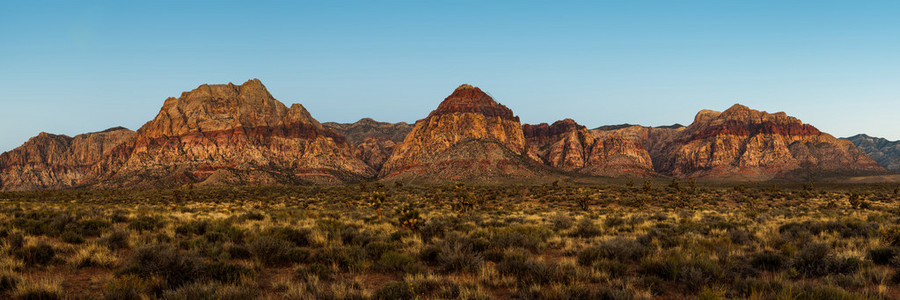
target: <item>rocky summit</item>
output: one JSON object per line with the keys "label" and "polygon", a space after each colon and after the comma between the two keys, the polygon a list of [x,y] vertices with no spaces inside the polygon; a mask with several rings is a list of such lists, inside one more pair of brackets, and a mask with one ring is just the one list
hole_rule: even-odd
{"label": "rocky summit", "polygon": [[878,164],[848,141],[838,139],[782,112],[772,114],[762,111],[753,110],[745,106],[737,104],[722,112],[707,110],[699,112],[691,125],[680,129],[657,129],[668,130],[666,137],[648,143],[656,172],[673,176],[744,180],[766,180],[776,178],[791,178],[843,173],[848,174],[861,172],[884,171]]}
{"label": "rocky summit", "polygon": [[900,172],[900,141],[892,141],[882,138],[873,137],[863,134],[854,136],[845,139],[850,141],[862,151],[866,153],[882,166],[887,169],[896,172]]}
{"label": "rocky summit", "polygon": [[104,185],[121,186],[145,185],[152,186],[167,186],[191,183],[219,185],[219,184],[333,183],[357,180],[374,176],[374,170],[353,155],[353,150],[344,137],[316,121],[302,105],[294,104],[289,108],[274,98],[259,80],[254,79],[241,84],[203,85],[176,98],[167,99],[158,115],[139,129],[134,139],[122,145],[122,149],[107,162],[111,171],[104,175]]}
{"label": "rocky summit", "polygon": [[525,124],[523,130],[527,143],[528,155],[532,158],[540,161],[559,170],[576,172],[591,175],[616,176],[644,176],[653,173],[652,164],[649,154],[640,143],[633,139],[628,139],[620,134],[605,135],[596,131],[592,131],[570,119],[563,119],[550,125],[543,123],[535,125]]}
{"label": "rocky summit", "polygon": [[519,119],[510,109],[496,101],[480,89],[463,83],[433,111],[425,118],[416,122],[412,130],[401,143],[397,145],[389,159],[385,162],[380,174],[383,178],[396,179],[409,179],[430,178],[444,180],[459,180],[476,178],[527,177],[537,175],[536,168],[525,155],[525,139]]}

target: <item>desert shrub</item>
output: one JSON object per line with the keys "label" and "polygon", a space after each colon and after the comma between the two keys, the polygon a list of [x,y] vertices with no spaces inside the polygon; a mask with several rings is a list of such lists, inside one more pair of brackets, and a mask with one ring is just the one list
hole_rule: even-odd
{"label": "desert shrub", "polygon": [[623,261],[638,261],[650,253],[649,248],[633,239],[617,238],[605,241],[596,246],[590,247],[585,249],[578,254],[577,259],[578,263],[582,265],[588,266],[601,259],[613,259]]}
{"label": "desert shrub", "polygon": [[733,243],[740,245],[747,245],[754,241],[755,237],[751,233],[746,230],[742,229],[730,229],[726,232],[729,238]]}
{"label": "desert shrub", "polygon": [[145,279],[155,276],[162,277],[170,287],[178,287],[191,282],[197,279],[199,271],[202,266],[202,261],[194,255],[187,253],[179,253],[175,248],[170,245],[164,244],[156,244],[140,247],[135,249],[130,257],[126,261],[122,273],[127,274],[133,274]]}
{"label": "desert shrub", "polygon": [[886,265],[890,263],[900,252],[896,247],[881,247],[877,248],[869,249],[867,255],[869,259],[873,262],[878,265]]}
{"label": "desert shrub", "polygon": [[833,272],[842,273],[848,273],[856,271],[861,265],[861,261],[855,258],[838,259],[828,245],[821,243],[811,243],[800,250],[795,256],[791,262],[791,266],[798,271],[798,274],[803,277],[821,277]]}
{"label": "desert shrub", "polygon": [[459,218],[455,216],[438,216],[424,221],[418,229],[418,233],[424,242],[429,242],[434,238],[443,238],[446,233],[455,229],[456,229],[459,223]]}
{"label": "desert shrub", "polygon": [[23,260],[24,263],[30,266],[43,265],[49,264],[56,256],[56,252],[53,247],[43,242],[36,245],[24,247],[16,253],[19,258]]}
{"label": "desert shrub", "polygon": [[103,292],[103,299],[108,300],[140,300],[145,298],[141,296],[145,286],[145,282],[140,277],[133,275],[125,275],[108,282],[105,286]]}
{"label": "desert shrub", "polygon": [[879,227],[878,223],[874,222],[868,222],[857,219],[847,219],[839,221],[832,221],[824,223],[823,225],[826,231],[835,232],[840,234],[844,238],[860,237],[865,238],[877,236]]}
{"label": "desert shrub", "polygon": [[21,276],[15,272],[11,270],[0,270],[0,294],[15,290],[18,286],[23,280]]}
{"label": "desert shrub", "polygon": [[340,237],[341,241],[345,244],[352,245],[365,245],[377,239],[370,231],[361,229],[357,227],[345,227],[340,233]]}
{"label": "desert shrub", "polygon": [[77,268],[92,267],[96,266],[99,267],[111,267],[116,263],[117,259],[107,248],[91,244],[78,250],[72,259],[73,266]]}
{"label": "desert shrub", "polygon": [[287,264],[300,262],[307,258],[309,254],[306,250],[296,247],[291,243],[287,241],[266,236],[262,236],[254,239],[249,245],[249,250],[259,261],[268,266],[282,266]]}
{"label": "desert shrub", "polygon": [[797,294],[792,298],[799,300],[808,300],[831,299],[862,299],[862,298],[836,286],[824,285],[804,285],[795,292]]}
{"label": "desert shrub", "polygon": [[163,222],[157,217],[144,215],[135,218],[129,221],[128,228],[139,232],[157,230],[163,226]]}
{"label": "desert shrub", "polygon": [[781,269],[788,264],[788,259],[784,256],[782,254],[771,251],[765,251],[756,253],[751,256],[750,261],[751,266],[759,270],[774,271],[782,270]]}
{"label": "desert shrub", "polygon": [[900,226],[893,226],[882,229],[881,233],[881,237],[883,241],[890,245],[896,246],[900,247]]}
{"label": "desert shrub", "polygon": [[784,224],[779,227],[779,233],[787,239],[797,239],[802,237],[807,239],[810,235],[814,236],[819,234],[825,230],[824,226],[821,222],[811,221],[806,221],[802,222],[792,222]]}
{"label": "desert shrub", "polygon": [[416,291],[414,291],[413,286],[405,282],[399,281],[395,281],[386,284],[375,293],[374,298],[379,299],[391,300],[396,299],[412,299],[416,297]]}
{"label": "desert shrub", "polygon": [[309,265],[298,265],[294,271],[295,277],[300,278],[307,278],[308,275],[314,275],[320,279],[323,280],[329,281],[333,279],[333,276],[331,268],[321,263],[314,263]]}
{"label": "desert shrub", "polygon": [[661,257],[642,261],[639,271],[644,274],[655,276],[659,278],[677,283],[688,292],[697,292],[702,288],[720,280],[721,268],[708,259],[694,258],[689,258],[678,252],[671,252]]}
{"label": "desert shrub", "polygon": [[224,262],[213,262],[203,265],[199,270],[198,275],[203,278],[224,283],[236,283],[243,277],[250,277],[254,272],[250,269],[241,265]]}
{"label": "desert shrub", "polygon": [[437,248],[430,248],[426,247],[420,255],[426,261],[433,261],[441,272],[474,272],[478,271],[485,261],[482,256],[474,250],[474,245],[470,239],[456,235],[450,235]]}
{"label": "desert shrub", "polygon": [[364,249],[369,258],[377,259],[381,257],[385,253],[393,250],[397,248],[397,244],[384,241],[374,241],[365,245]]}
{"label": "desert shrub", "polygon": [[388,251],[390,252],[386,252],[378,259],[377,264],[378,269],[385,271],[392,272],[413,272],[418,271],[414,268],[416,260],[411,256],[392,251]]}
{"label": "desert shrub", "polygon": [[576,223],[575,227],[570,234],[575,237],[590,238],[598,236],[602,234],[600,227],[595,224],[591,219],[587,218],[583,218]]}
{"label": "desert shrub", "polygon": [[259,221],[264,220],[266,216],[261,212],[255,211],[251,211],[243,214],[238,218],[241,220],[246,220]]}
{"label": "desert shrub", "polygon": [[232,244],[227,246],[225,250],[229,257],[233,259],[247,259],[252,257],[253,255],[249,248],[243,245],[236,245]]}
{"label": "desert shrub", "polygon": [[574,218],[566,214],[560,212],[555,214],[549,218],[549,222],[556,231],[566,230],[571,228],[574,224]]}
{"label": "desert shrub", "polygon": [[344,270],[360,270],[365,269],[366,255],[365,251],[361,248],[356,246],[346,246],[342,247],[337,247],[325,248],[318,251],[315,254],[312,258],[312,261],[328,264],[333,264]]}
{"label": "desert shrub", "polygon": [[24,282],[18,285],[18,287],[13,294],[14,299],[29,300],[46,300],[65,299],[65,295],[58,283],[51,280],[43,280],[35,282]]}
{"label": "desert shrub", "polygon": [[100,236],[103,231],[111,226],[111,224],[107,222],[102,220],[92,219],[84,220],[79,222],[74,226],[73,231],[75,231],[79,234],[83,236],[90,237],[95,237]]}
{"label": "desert shrub", "polygon": [[536,252],[540,251],[545,245],[545,241],[553,233],[547,228],[536,226],[517,225],[508,227],[500,228],[494,231],[490,240],[494,247],[502,249],[510,248],[514,247],[527,249]]}
{"label": "desert shrub", "polygon": [[672,225],[667,223],[658,223],[647,230],[647,233],[637,238],[637,241],[645,245],[649,245],[655,241],[663,248],[669,248],[677,246],[682,242],[678,239],[681,235],[681,230]]}
{"label": "desert shrub", "polygon": [[185,223],[179,225],[174,228],[175,233],[179,235],[204,235],[209,227],[209,220],[194,220],[189,222]]}
{"label": "desert shrub", "polygon": [[24,245],[25,241],[24,236],[23,234],[19,232],[14,232],[16,233],[9,234],[5,239],[6,243],[10,249],[11,250],[16,250],[21,249]]}
{"label": "desert shrub", "polygon": [[99,244],[103,245],[112,250],[126,249],[130,248],[129,240],[130,236],[129,232],[124,230],[116,230],[111,232],[110,232],[103,236],[98,240]]}
{"label": "desert shrub", "polygon": [[731,298],[735,298],[744,297],[748,298],[752,296],[771,295],[775,295],[780,294],[788,288],[782,283],[778,281],[766,281],[756,278],[740,278],[735,280],[732,286]]}
{"label": "desert shrub", "polygon": [[64,231],[59,237],[60,240],[67,243],[72,244],[81,244],[85,241],[83,237],[77,233],[73,231]]}
{"label": "desert shrub", "polygon": [[513,276],[519,279],[521,283],[527,284],[571,283],[575,278],[575,268],[572,266],[561,265],[552,261],[539,261],[531,259],[527,251],[515,250],[511,250],[501,262],[497,265],[497,269],[501,274]]}
{"label": "desert shrub", "polygon": [[184,300],[205,299],[233,300],[252,299],[258,297],[258,289],[247,286],[224,285],[217,283],[194,283],[179,288],[175,290],[165,291],[160,298],[166,300]]}
{"label": "desert shrub", "polygon": [[310,245],[310,241],[311,229],[297,229],[289,227],[273,227],[265,231],[262,235],[283,240],[292,243],[294,246],[303,247]]}

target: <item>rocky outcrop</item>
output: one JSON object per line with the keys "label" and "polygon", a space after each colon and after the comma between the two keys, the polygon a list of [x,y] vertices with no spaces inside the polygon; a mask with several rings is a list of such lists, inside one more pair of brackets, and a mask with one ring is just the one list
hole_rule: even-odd
{"label": "rocky outcrop", "polygon": [[376,171],[380,170],[385,161],[389,158],[393,151],[396,144],[402,142],[408,133],[412,130],[413,126],[404,122],[396,123],[379,122],[369,118],[364,118],[354,123],[343,123],[327,122],[322,124],[326,127],[334,130],[347,138],[348,142],[355,147],[354,155],[365,162]]}
{"label": "rocky outcrop", "polygon": [[367,138],[374,137],[392,141],[396,143],[402,142],[408,133],[413,129],[413,125],[403,122],[395,123],[379,122],[369,118],[364,118],[354,123],[347,123],[325,122],[323,126],[334,130],[344,136],[351,145],[358,145],[364,142]]}
{"label": "rocky outcrop", "polygon": [[0,155],[0,189],[7,190],[61,189],[84,184],[90,180],[92,169],[95,165],[106,157],[118,146],[134,136],[134,132],[123,127],[117,127],[100,132],[83,134],[73,137],[42,133],[30,139],[20,147]]}
{"label": "rocky outcrop", "polygon": [[169,186],[187,183],[221,184],[248,183],[337,183],[373,177],[375,171],[353,155],[353,150],[342,135],[323,126],[300,104],[294,104],[289,108],[274,98],[259,80],[253,79],[243,84],[203,85],[192,91],[183,93],[180,98],[168,98],[157,116],[138,130],[135,138],[118,149],[102,167],[106,173],[103,185],[122,186],[146,185],[151,186]]}
{"label": "rocky outcrop", "polygon": [[878,164],[848,141],[838,139],[781,112],[772,114],[762,111],[753,110],[741,105],[735,105],[723,112],[705,110],[698,113],[693,123],[688,127],[664,134],[669,136],[649,143],[656,172],[679,177],[698,177],[746,180],[764,180],[779,177],[807,176],[834,173],[873,172],[884,171]]}
{"label": "rocky outcrop", "polygon": [[391,156],[385,163],[380,173],[382,177],[398,179],[430,177],[441,180],[459,180],[475,178],[500,177],[524,177],[536,175],[540,167],[536,165],[525,156],[525,140],[519,118],[513,114],[511,110],[495,101],[479,88],[464,84],[459,87],[425,118],[416,122],[412,130],[400,144],[396,146]]}
{"label": "rocky outcrop", "polygon": [[862,151],[866,153],[876,161],[880,165],[889,170],[896,172],[900,172],[900,141],[890,141],[886,139],[873,137],[864,134],[861,134],[845,139],[850,141]]}
{"label": "rocky outcrop", "polygon": [[618,134],[603,134],[588,130],[571,119],[565,119],[549,125],[545,123],[534,125],[527,124],[523,126],[523,131],[527,141],[528,155],[548,165],[564,171],[570,171],[593,175],[613,176],[617,175],[640,176],[652,173],[652,164],[649,154],[640,143]]}

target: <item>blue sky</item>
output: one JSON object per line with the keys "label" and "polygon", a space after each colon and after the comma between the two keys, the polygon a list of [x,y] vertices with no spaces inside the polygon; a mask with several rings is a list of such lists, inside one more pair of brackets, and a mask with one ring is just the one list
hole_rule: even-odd
{"label": "blue sky", "polygon": [[301,102],[320,121],[350,122],[366,117],[393,122],[412,122],[426,115],[459,84],[468,83],[481,87],[529,123],[549,122],[568,117],[589,127],[623,123],[650,125],[689,124],[699,109],[724,110],[736,102],[769,112],[784,111],[839,137],[860,133],[900,140],[900,1],[592,1],[559,3],[555,1],[318,1],[303,2],[149,1],[79,2],[6,1],[0,9],[0,152],[12,149],[41,131],[71,135],[119,126],[136,129],[156,115],[164,100],[205,83],[239,83],[259,77],[275,97],[287,104]]}

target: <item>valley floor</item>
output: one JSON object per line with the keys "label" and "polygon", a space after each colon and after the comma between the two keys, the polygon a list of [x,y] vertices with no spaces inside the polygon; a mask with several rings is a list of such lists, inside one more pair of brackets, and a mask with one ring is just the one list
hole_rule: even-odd
{"label": "valley floor", "polygon": [[469,186],[462,184],[424,187],[374,183],[336,187],[249,187],[127,191],[57,191],[0,193],[0,298],[55,299],[477,299],[898,299],[900,290],[900,184],[783,186],[772,184],[706,186],[687,182],[647,182],[598,185],[553,184],[539,185]]}

